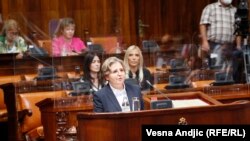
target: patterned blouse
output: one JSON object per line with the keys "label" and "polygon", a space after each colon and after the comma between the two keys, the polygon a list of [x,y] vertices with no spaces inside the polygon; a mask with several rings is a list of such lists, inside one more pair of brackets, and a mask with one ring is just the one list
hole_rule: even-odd
{"label": "patterned blouse", "polygon": [[0,54],[11,53],[18,53],[27,51],[27,45],[24,39],[20,36],[17,37],[13,44],[9,45],[11,44],[6,40],[4,36],[0,36]]}

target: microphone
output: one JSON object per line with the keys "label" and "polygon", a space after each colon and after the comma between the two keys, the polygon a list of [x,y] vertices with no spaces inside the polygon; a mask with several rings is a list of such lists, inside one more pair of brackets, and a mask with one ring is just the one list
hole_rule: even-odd
{"label": "microphone", "polygon": [[[146,80],[146,83],[149,85],[159,93],[161,94],[165,94],[160,91],[160,90],[153,86],[153,84],[150,84],[152,83],[148,80]],[[169,99],[168,96],[167,99]]]}
{"label": "microphone", "polygon": [[[150,105],[151,103],[151,109],[161,109],[168,108],[172,108],[173,106],[172,100],[168,97],[164,95],[163,95],[166,99],[167,100],[163,100],[151,101]],[[160,91],[160,90],[153,86],[149,80],[146,80],[147,85],[148,84],[158,92],[158,93],[163,94],[165,94]]]}

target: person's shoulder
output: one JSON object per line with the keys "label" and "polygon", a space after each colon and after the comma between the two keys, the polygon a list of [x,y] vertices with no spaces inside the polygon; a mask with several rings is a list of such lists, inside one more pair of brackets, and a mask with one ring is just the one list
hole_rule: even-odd
{"label": "person's shoulder", "polygon": [[125,83],[125,87],[131,89],[136,89],[140,90],[140,86],[138,85],[133,84]]}
{"label": "person's shoulder", "polygon": [[4,43],[5,39],[5,36],[1,35],[0,36],[0,42],[3,43]]}
{"label": "person's shoulder", "polygon": [[18,41],[25,41],[25,40],[22,36],[18,36]]}
{"label": "person's shoulder", "polygon": [[236,11],[237,9],[238,8],[233,5],[232,5],[229,7]]}
{"label": "person's shoulder", "polygon": [[105,86],[101,88],[101,89],[96,92],[96,96],[97,95],[101,96],[106,94],[107,90],[111,87],[109,85],[105,85]]}
{"label": "person's shoulder", "polygon": [[76,45],[77,47],[78,45],[82,47],[83,45],[84,47],[84,43],[82,39],[78,37],[73,37],[72,40],[72,44]]}
{"label": "person's shoulder", "polygon": [[210,9],[215,8],[220,6],[220,3],[218,2],[213,2],[215,3],[211,3],[207,5],[206,5],[204,9]]}
{"label": "person's shoulder", "polygon": [[148,68],[144,67],[143,70],[144,73],[149,74],[150,74],[150,72]]}
{"label": "person's shoulder", "polygon": [[77,42],[82,42],[84,41],[80,38],[78,37],[74,37],[73,36],[72,41]]}
{"label": "person's shoulder", "polygon": [[57,36],[53,38],[52,41],[53,43],[62,42],[63,41],[63,37],[61,36]]}

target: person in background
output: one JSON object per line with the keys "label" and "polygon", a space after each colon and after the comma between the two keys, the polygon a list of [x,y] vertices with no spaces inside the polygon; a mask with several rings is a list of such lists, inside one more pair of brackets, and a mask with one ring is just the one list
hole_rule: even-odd
{"label": "person in background", "polygon": [[199,77],[201,76],[199,76],[202,66],[202,60],[198,55],[198,49],[194,46],[192,46],[190,50],[189,49],[188,54],[185,61],[188,63],[186,63],[189,70],[188,69],[188,74],[186,80],[185,79],[186,84],[191,84],[192,81],[196,81],[200,79]]}
{"label": "person in background", "polygon": [[18,53],[17,58],[22,58],[24,54],[25,51],[27,51],[27,45],[23,37],[20,36],[20,28],[17,22],[13,19],[9,19],[4,22],[4,25],[1,33],[0,40],[0,54],[11,53]]}
{"label": "person in background", "polygon": [[52,44],[53,56],[65,56],[78,55],[82,53],[86,48],[86,47],[84,43],[80,38],[76,37],[74,37],[75,29],[75,23],[73,19],[71,18],[64,18],[60,20],[59,23],[57,30],[55,32],[56,37],[52,40]]}
{"label": "person in background", "polygon": [[90,88],[95,92],[99,90],[104,86],[104,82],[102,78],[101,71],[101,63],[100,58],[97,53],[91,52],[90,52],[86,54],[84,58],[83,69],[83,75],[81,79],[79,80],[82,82],[88,82],[90,84]]}
{"label": "person in background", "polygon": [[125,68],[126,78],[129,78],[136,79],[141,87],[141,90],[146,90],[151,89],[151,87],[146,81],[152,82],[150,83],[153,84],[153,78],[149,70],[143,66],[143,58],[142,53],[139,47],[134,45],[133,45],[129,47],[128,47],[125,54],[124,58],[124,62]]}
{"label": "person in background", "polygon": [[108,84],[104,86],[101,90],[97,91],[93,96],[94,108],[94,112],[117,112],[121,111],[124,112],[131,111],[132,109],[132,98],[134,97],[138,97],[140,102],[140,109],[143,110],[144,106],[141,91],[139,86],[131,84],[125,82],[125,69],[123,61],[119,59],[116,57],[108,57],[104,62],[102,66],[102,72]]}
{"label": "person in background", "polygon": [[203,50],[204,54],[208,54],[209,55],[208,60],[210,69],[214,64],[212,64],[212,58],[216,58],[215,65],[216,66],[221,66],[224,60],[223,61],[222,54],[222,46],[228,48],[226,49],[231,50],[234,48],[238,50],[241,50],[241,40],[240,36],[236,36],[234,35],[235,29],[235,18],[236,8],[231,4],[233,0],[218,0],[217,2],[207,5],[203,10],[200,21],[201,46],[202,51]]}

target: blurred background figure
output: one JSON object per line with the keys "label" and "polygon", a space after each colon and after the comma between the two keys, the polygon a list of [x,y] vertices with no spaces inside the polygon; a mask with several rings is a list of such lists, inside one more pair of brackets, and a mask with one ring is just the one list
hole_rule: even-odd
{"label": "blurred background figure", "polygon": [[[240,37],[235,35],[234,36],[235,28],[235,18],[236,8],[231,4],[233,0],[218,0],[218,1],[208,5],[204,8],[201,16],[200,23],[201,43],[201,47],[204,52],[203,56],[208,58],[209,66],[211,69],[215,66],[221,66],[224,60],[223,61],[222,52],[222,46],[226,45],[227,49],[230,50],[233,48],[241,49],[240,41]],[[212,61],[215,60],[214,62]]]}
{"label": "blurred background figure", "polygon": [[94,112],[116,112],[120,111],[125,112],[132,111],[132,98],[136,96],[139,100],[140,104],[140,109],[143,110],[144,106],[141,91],[139,86],[128,83],[125,83],[125,69],[123,61],[119,59],[116,57],[108,57],[104,62],[102,66],[102,72],[104,76],[104,77],[108,82],[109,83],[102,88],[102,89],[95,93],[93,98],[94,102]]}
{"label": "blurred background figure", "polygon": [[134,45],[133,45],[129,47],[128,47],[125,54],[124,58],[124,62],[126,74],[126,78],[131,78],[137,80],[140,86],[141,86],[141,90],[147,90],[151,88],[151,86],[145,81],[147,80],[151,82],[153,85],[153,78],[149,70],[145,67],[144,68],[143,59],[142,53],[139,47]]}
{"label": "blurred background figure", "polygon": [[4,22],[4,25],[1,33],[0,40],[0,53],[18,53],[17,58],[22,58],[25,51],[27,51],[27,45],[24,39],[20,35],[20,28],[17,22],[13,19],[9,19]]}
{"label": "blurred background figure", "polygon": [[173,44],[173,39],[171,35],[167,34],[166,33],[163,37],[162,35],[161,42],[161,46],[160,44],[161,48],[170,49],[174,46],[172,46]]}
{"label": "blurred background figure", "polygon": [[188,72],[186,79],[186,83],[189,84],[193,81],[196,81],[200,79],[199,76],[199,74],[203,66],[202,65],[202,60],[198,55],[198,48],[194,45],[189,49],[188,54],[185,61],[187,62]]}
{"label": "blurred background figure", "polygon": [[68,56],[81,54],[86,48],[85,44],[84,43],[80,38],[76,37],[74,37],[75,29],[76,26],[74,20],[71,18],[64,18],[59,21],[59,25],[56,31],[55,32],[56,37],[53,39],[52,44],[53,56]]}

